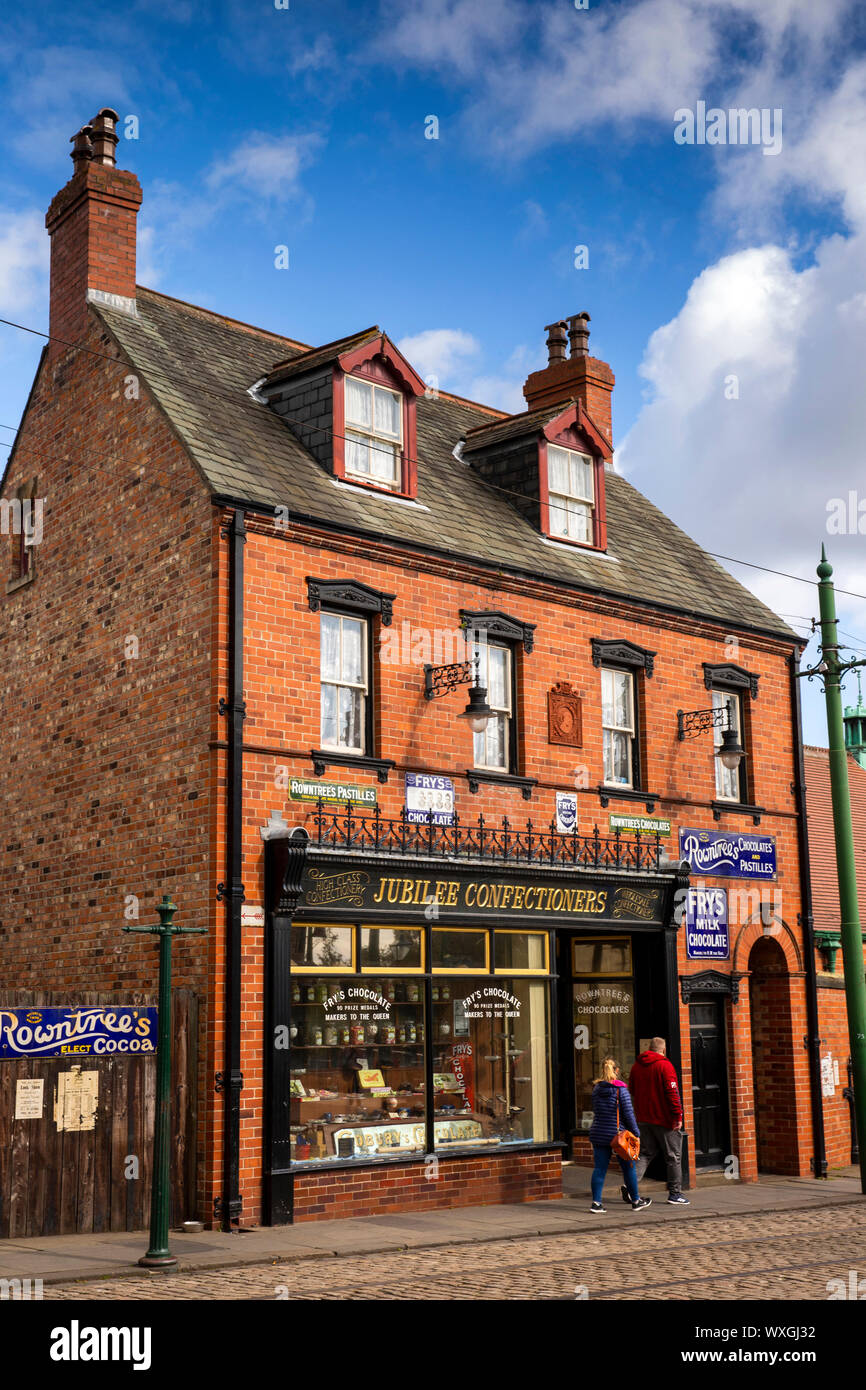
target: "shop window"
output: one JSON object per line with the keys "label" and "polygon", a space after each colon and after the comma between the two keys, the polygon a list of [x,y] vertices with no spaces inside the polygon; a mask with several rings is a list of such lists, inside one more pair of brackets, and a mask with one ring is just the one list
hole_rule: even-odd
{"label": "shop window", "polygon": [[361,965],[363,970],[383,970],[418,971],[423,970],[423,934],[420,928],[362,927],[361,932]]}
{"label": "shop window", "polygon": [[321,740],[323,749],[332,749],[363,755],[369,751],[369,626],[366,619],[323,610],[321,618]]}
{"label": "shop window", "polygon": [[578,939],[573,941],[573,975],[582,975],[630,976],[632,972],[631,943],[629,939]]}
{"label": "shop window", "polygon": [[532,973],[548,971],[549,939],[546,932],[529,932],[506,929],[497,929],[495,936],[495,967],[497,971],[504,970]]}
{"label": "shop window", "polygon": [[604,784],[638,789],[640,783],[637,726],[637,708],[634,673],[630,670],[601,668]]}
{"label": "shop window", "polygon": [[330,1162],[408,1155],[426,1150],[424,981],[411,979],[302,975],[292,980],[290,1114],[292,1159],[296,1162]]}
{"label": "shop window", "polygon": [[[747,799],[745,781],[745,759],[741,759],[737,767],[730,769],[725,767],[718,755],[722,742],[724,730],[715,726],[713,732],[715,749],[717,753],[714,759],[716,795],[718,799],[744,803]],[[742,701],[740,692],[713,689],[712,694],[713,709],[727,709],[729,726],[736,732],[742,745],[744,735],[743,730]]]}
{"label": "shop window", "polygon": [[487,971],[489,967],[489,933],[484,929],[450,929],[434,928],[432,935],[433,971],[452,971],[475,970]]}
{"label": "shop window", "polygon": [[352,927],[323,924],[292,925],[291,932],[291,960],[293,969],[302,969],[351,970],[354,965],[353,940],[354,934]]}
{"label": "shop window", "polygon": [[635,994],[630,939],[576,939],[573,944],[573,1023],[575,1042],[575,1109],[578,1130],[588,1130],[592,1121],[592,1084],[601,1074],[602,1063],[607,1056],[615,1057],[625,1078],[636,1055],[635,1017]]}
{"label": "shop window", "polygon": [[432,1031],[434,1081],[434,1136],[437,1150],[467,1146],[498,1146],[529,1141],[542,1142],[550,1140],[549,1025],[547,982],[518,977],[481,975],[470,978],[460,976],[434,981]]}

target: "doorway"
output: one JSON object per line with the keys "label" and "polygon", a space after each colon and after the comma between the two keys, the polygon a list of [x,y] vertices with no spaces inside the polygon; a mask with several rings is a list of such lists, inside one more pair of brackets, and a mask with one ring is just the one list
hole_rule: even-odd
{"label": "doorway", "polygon": [[722,1169],[730,1152],[730,1129],[727,1075],[727,1054],[725,1032],[724,1000],[715,998],[691,1003],[689,1007],[694,1137],[694,1158],[696,1169]]}

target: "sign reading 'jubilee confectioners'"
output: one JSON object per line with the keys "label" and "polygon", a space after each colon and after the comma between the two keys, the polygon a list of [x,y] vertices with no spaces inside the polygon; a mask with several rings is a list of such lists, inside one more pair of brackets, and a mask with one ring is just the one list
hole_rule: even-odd
{"label": "sign reading 'jubilee confectioners'", "polygon": [[438,877],[432,872],[408,874],[371,868],[353,868],[316,865],[305,867],[300,906],[310,909],[358,910],[403,915],[422,912],[436,904],[436,916],[497,914],[541,921],[563,921],[570,918],[591,922],[625,920],[660,923],[663,904],[663,890],[650,887],[595,882],[577,886],[573,880],[563,884],[548,879],[511,881],[452,871]]}

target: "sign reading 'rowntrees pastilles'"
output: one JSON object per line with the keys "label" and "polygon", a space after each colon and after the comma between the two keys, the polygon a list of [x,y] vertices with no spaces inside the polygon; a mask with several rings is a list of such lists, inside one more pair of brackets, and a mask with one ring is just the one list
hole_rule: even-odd
{"label": "sign reading 'rowntrees pastilles'", "polygon": [[0,1059],[28,1056],[51,1057],[75,1055],[147,1054],[156,1052],[158,1035],[157,1008],[149,1006],[97,1006],[0,1009]]}
{"label": "sign reading 'rowntrees pastilles'", "polygon": [[686,859],[695,873],[708,876],[723,876],[774,881],[776,877],[776,843],[773,837],[733,832],[712,831],[681,827],[679,834],[681,859]]}
{"label": "sign reading 'rowntrees pastilles'", "polygon": [[326,803],[345,804],[351,801],[354,805],[375,806],[377,802],[377,793],[375,788],[352,784],[333,783],[309,778],[291,777],[289,784],[289,795],[292,800],[314,802],[320,800]]}

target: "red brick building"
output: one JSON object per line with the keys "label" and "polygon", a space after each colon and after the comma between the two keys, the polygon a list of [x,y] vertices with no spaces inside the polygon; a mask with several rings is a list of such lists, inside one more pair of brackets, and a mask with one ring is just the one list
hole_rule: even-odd
{"label": "red brick building", "polygon": [[[208,933],[176,944],[175,982],[199,1001],[194,1204],[202,1219],[249,1223],[543,1197],[558,1192],[563,1154],[586,1159],[590,1083],[608,1050],[627,1068],[644,1041],[661,1033],[682,1076],[690,1170],[718,1167],[753,1181],[761,1168],[806,1175],[820,1147],[814,971],[803,892],[805,822],[797,688],[798,637],[613,469],[612,369],[589,354],[586,314],[548,326],[549,365],[526,381],[527,412],[513,416],[430,389],[378,326],[313,348],[142,288],[134,282],[138,180],[114,167],[113,113],[103,112],[75,140],[73,177],[51,204],[51,337],[40,364],[0,497],[44,502],[40,537],[12,525],[3,552],[0,641],[5,759],[0,767],[2,985],[76,1006],[90,989],[120,1004],[154,987],[154,950],[119,931],[132,901],[147,920],[164,890],[179,904],[178,921]],[[460,715],[483,705],[483,729]]]}
{"label": "red brick building", "polygon": [[[850,1051],[841,942],[841,926],[828,753],[827,748],[805,747],[805,761],[808,823],[820,1028],[821,1080],[827,1161],[831,1168],[855,1162],[856,1132],[852,1103],[852,1078],[848,1070]],[[857,706],[846,709],[844,717],[850,794],[861,922],[866,921],[866,718],[866,709],[859,700]]]}

